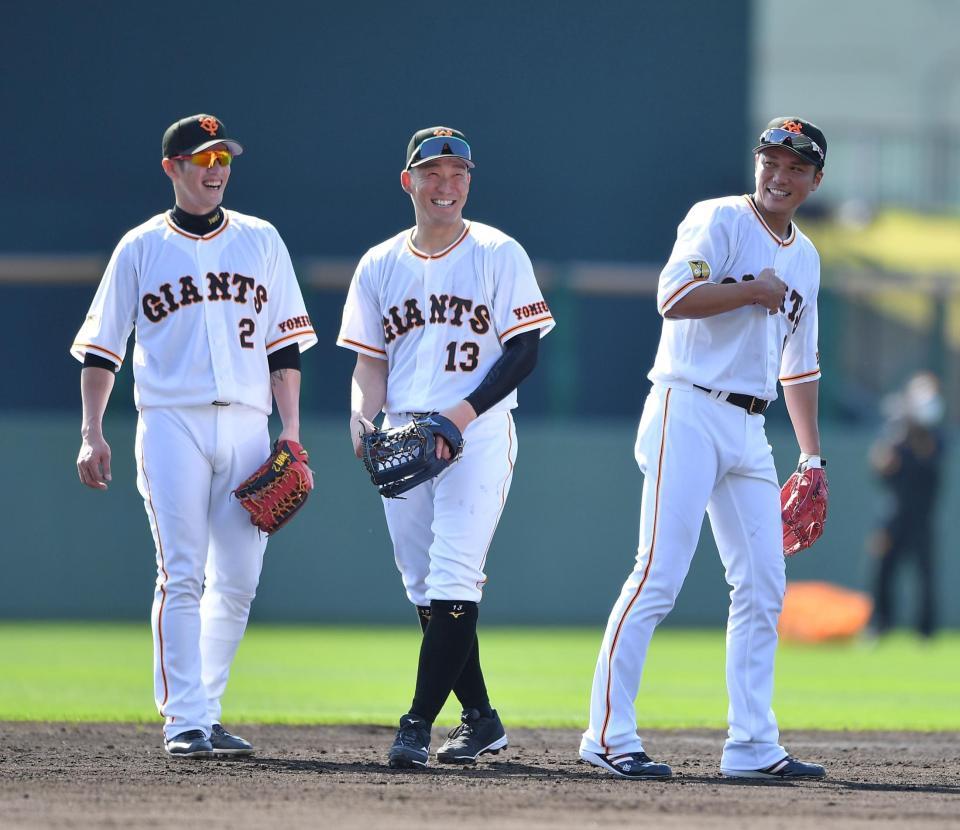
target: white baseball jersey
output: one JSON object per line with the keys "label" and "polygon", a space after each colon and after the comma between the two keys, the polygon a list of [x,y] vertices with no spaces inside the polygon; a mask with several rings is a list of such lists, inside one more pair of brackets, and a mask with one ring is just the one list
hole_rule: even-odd
{"label": "white baseball jersey", "polygon": [[[390,362],[385,411],[400,412],[443,410],[473,392],[503,352],[502,345],[516,334],[537,329],[543,337],[555,324],[537,283],[529,256],[514,239],[487,225],[469,221],[460,237],[444,251],[430,255],[414,248],[411,228],[369,250],[360,262],[351,282],[337,345]],[[489,411],[506,411],[518,405],[515,389]]]}
{"label": "white baseball jersey", "polygon": [[644,478],[639,541],[635,566],[611,612],[594,674],[589,725],[581,740],[581,757],[600,766],[600,756],[613,757],[643,751],[635,705],[650,640],[657,625],[674,605],[697,548],[704,512],[708,515],[731,594],[727,634],[728,735],[721,760],[721,770],[746,771],[763,769],[786,756],[772,709],[774,656],[785,581],[778,479],[762,416],[697,390],[693,386],[774,400],[777,380],[786,385],[819,380],[816,303],[819,285],[819,258],[811,243],[792,223],[788,237],[780,239],[763,220],[748,196],[709,200],[695,204],[679,228],[674,250],[659,279],[658,308],[664,316],[678,301],[704,284],[754,280],[764,268],[773,267],[788,287],[782,309],[772,316],[764,306],[744,307],[702,319],[665,320],[657,356],[649,377],[655,383],[645,403],[634,452]]}
{"label": "white baseball jersey", "polygon": [[133,360],[136,408],[159,406],[194,406],[220,402],[245,404],[269,415],[272,405],[267,354],[296,342],[302,352],[317,342],[286,247],[275,228],[265,220],[224,209],[225,219],[219,229],[200,237],[178,228],[164,212],[128,232],[116,247],[71,352],[81,362],[88,351],[122,365],[131,329],[137,328]]}
{"label": "white baseball jersey", "polygon": [[665,320],[656,360],[648,378],[663,385],[700,386],[719,391],[747,394],[767,400],[775,400],[777,380],[783,385],[819,380],[817,301],[820,274],[819,255],[810,241],[792,222],[788,236],[781,240],[764,221],[749,196],[732,196],[695,203],[679,227],[674,249],[660,276],[657,301],[660,314],[664,314],[685,296],[706,283],[724,283],[755,279],[764,268],[772,267],[788,287],[782,311],[772,316],[761,306],[748,306],[704,319]]}

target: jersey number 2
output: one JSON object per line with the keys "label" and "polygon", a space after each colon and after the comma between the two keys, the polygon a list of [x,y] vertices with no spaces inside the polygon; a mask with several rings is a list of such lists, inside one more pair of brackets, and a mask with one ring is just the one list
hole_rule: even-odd
{"label": "jersey number 2", "polygon": [[[458,370],[470,372],[477,368],[479,361],[479,347],[477,343],[471,342],[466,342],[459,344],[455,341],[448,344],[446,348],[447,356],[447,360],[445,366],[445,371],[452,372]],[[464,358],[458,365],[457,360],[458,344],[459,346],[459,351],[462,352]]]}
{"label": "jersey number 2", "polygon": [[255,322],[249,318],[244,318],[239,321],[239,327],[240,331],[239,338],[241,347],[247,349],[254,349],[254,344],[251,338],[255,330]]}

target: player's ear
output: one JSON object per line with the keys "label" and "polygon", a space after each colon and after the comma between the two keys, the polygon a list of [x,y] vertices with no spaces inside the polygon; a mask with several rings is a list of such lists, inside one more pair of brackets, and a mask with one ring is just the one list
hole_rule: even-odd
{"label": "player's ear", "polygon": [[161,162],[163,169],[165,173],[171,180],[175,179],[176,166],[174,162],[168,158],[164,158]]}
{"label": "player's ear", "polygon": [[401,172],[401,186],[404,191],[409,194],[411,193],[411,187],[412,179],[411,174],[409,170],[405,170]]}
{"label": "player's ear", "polygon": [[811,188],[811,192],[817,189],[819,186],[823,177],[823,169],[819,169],[815,171],[813,180],[813,184]]}

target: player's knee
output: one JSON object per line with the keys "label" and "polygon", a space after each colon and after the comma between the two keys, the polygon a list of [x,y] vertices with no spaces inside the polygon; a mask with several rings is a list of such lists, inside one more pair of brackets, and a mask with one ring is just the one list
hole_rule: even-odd
{"label": "player's knee", "polygon": [[258,579],[238,579],[234,578],[229,581],[208,581],[205,587],[205,593],[219,598],[228,603],[237,605],[250,604],[254,599],[258,585]]}
{"label": "player's knee", "polygon": [[187,599],[199,602],[203,592],[203,577],[195,574],[183,574],[169,573],[163,580],[158,582],[162,592],[166,595],[168,603],[180,599]]}
{"label": "player's knee", "polygon": [[218,609],[218,614],[230,619],[244,619],[248,613],[253,601],[255,593],[233,590],[225,592],[212,592],[208,590],[204,602],[209,602],[211,607]]}

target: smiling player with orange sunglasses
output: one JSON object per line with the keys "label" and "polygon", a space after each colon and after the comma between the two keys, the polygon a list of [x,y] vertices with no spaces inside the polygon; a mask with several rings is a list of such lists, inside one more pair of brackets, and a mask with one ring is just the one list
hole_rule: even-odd
{"label": "smiling player with orange sunglasses", "polygon": [[222,727],[220,702],[258,583],[266,542],[231,491],[269,455],[268,417],[274,400],[283,426],[278,440],[299,443],[300,352],[316,342],[287,249],[275,227],[264,220],[220,207],[235,157],[244,151],[215,116],[200,114],[178,120],[163,133],[161,166],[173,185],[175,205],[128,232],[118,244],[71,351],[82,362],[81,391],[83,408],[82,443],[76,466],[83,485],[105,491],[111,478],[111,450],[103,435],[102,418],[132,330],[137,331],[133,365],[139,422],[136,441],[137,481],[155,542],[157,575],[152,616],[155,702],[164,721],[164,750],[175,759],[252,755],[252,744]]}

